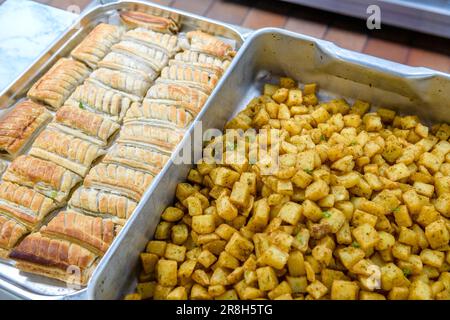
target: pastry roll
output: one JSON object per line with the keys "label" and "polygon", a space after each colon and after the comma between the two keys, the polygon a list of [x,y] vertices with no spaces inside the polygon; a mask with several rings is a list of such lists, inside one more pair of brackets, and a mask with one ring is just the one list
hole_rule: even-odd
{"label": "pastry roll", "polygon": [[99,146],[56,130],[47,129],[39,135],[29,153],[31,155],[41,159],[48,160],[74,172],[82,177],[86,175],[91,165],[96,159],[105,154],[105,151],[99,147]]}
{"label": "pastry roll", "polygon": [[106,146],[109,140],[112,136],[121,126],[115,122],[103,117],[102,116],[77,107],[67,106],[63,106],[56,114],[55,121],[50,124],[48,128],[56,128],[61,131],[101,146]]}
{"label": "pastry roll", "polygon": [[6,170],[8,166],[8,163],[5,161],[1,159],[0,160],[0,178]]}
{"label": "pastry roll", "polygon": [[85,63],[93,69],[97,67],[98,62],[105,57],[107,53],[111,50],[111,46],[119,41],[123,33],[123,29],[117,26],[104,23],[101,23],[95,27],[83,41],[71,52],[71,56],[76,59]]}
{"label": "pastry roll", "polygon": [[162,126],[182,128],[186,128],[191,122],[193,118],[191,114],[184,108],[174,105],[167,105],[154,103],[149,100],[144,100],[143,104],[142,106],[136,105],[129,109],[124,120],[125,124],[138,121],[139,122],[145,122],[158,124]]}
{"label": "pastry roll", "polygon": [[45,107],[41,105],[28,100],[22,102],[17,105],[0,120],[0,154],[6,155],[9,158],[13,158],[24,149],[39,131],[50,121],[52,117]]}
{"label": "pastry roll", "polygon": [[11,164],[3,176],[3,180],[12,182],[20,185],[29,187],[51,198],[60,203],[65,201],[73,187],[81,181],[81,177],[78,175],[64,168],[49,161],[42,160],[28,155],[22,155],[15,159]]}
{"label": "pastry roll", "polygon": [[86,284],[97,264],[98,256],[94,253],[76,244],[66,240],[49,238],[44,236],[40,233],[32,233],[25,238],[10,254],[10,258],[17,260],[16,267],[20,270],[60,280],[69,283],[84,285]]}
{"label": "pastry roll", "polygon": [[133,28],[141,27],[155,31],[166,33],[176,33],[179,31],[179,27],[176,22],[171,18],[161,16],[157,16],[147,13],[140,12],[136,11],[127,11],[120,14],[121,19],[128,27]]}
{"label": "pastry roll", "polygon": [[47,73],[36,82],[28,92],[28,97],[36,101],[41,102],[55,109],[60,108],[66,100],[79,84],[81,84],[90,73],[90,69],[82,63],[77,61],[65,58],[61,58]]}
{"label": "pastry roll", "polygon": [[84,84],[78,87],[65,103],[67,105],[75,107],[81,107],[87,110],[105,115],[112,120],[117,122],[121,122],[127,111],[135,102],[127,96],[119,93],[113,90],[107,90],[105,87],[99,86],[89,82],[85,82]]}
{"label": "pastry roll", "polygon": [[106,252],[116,235],[115,225],[112,220],[89,216],[73,211],[61,211],[58,215],[51,220],[47,225],[41,228],[40,233],[44,236],[51,238],[66,240],[77,244],[101,256]]}
{"label": "pastry roll", "polygon": [[95,188],[104,190],[121,195],[125,196],[135,201],[139,201],[146,190],[153,180],[153,176],[142,172],[117,165],[101,163],[91,169],[84,181],[84,186],[90,188]]}
{"label": "pastry roll", "polygon": [[159,73],[147,62],[143,59],[137,57],[133,57],[128,54],[124,54],[116,52],[111,52],[99,63],[99,67],[103,68],[107,68],[115,70],[120,71],[137,74],[142,78],[149,82],[154,81],[158,77]]}
{"label": "pastry roll", "polygon": [[147,93],[146,97],[154,103],[168,104],[173,105],[175,100],[181,102],[181,106],[182,106],[189,110],[192,114],[196,115],[201,109],[205,103],[208,97],[205,93],[199,90],[176,84],[161,83],[157,83],[151,87]]}
{"label": "pastry roll", "polygon": [[220,40],[216,37],[207,33],[198,30],[196,31],[191,31],[186,34],[189,44],[188,49],[192,51],[202,52],[211,55],[215,56],[223,60],[230,59],[235,56],[236,53],[233,49],[231,45],[224,42]]}
{"label": "pastry roll", "polygon": [[111,219],[115,223],[124,224],[134,211],[137,205],[135,201],[131,200],[126,197],[96,189],[86,188],[82,186],[74,192],[69,202],[69,209],[71,210],[78,211],[91,216],[97,216]]}
{"label": "pastry roll", "polygon": [[61,206],[52,199],[45,196],[35,191],[35,190],[5,181],[0,182],[0,214],[13,218],[26,226],[29,230],[33,230],[40,226],[45,217],[54,210]]}
{"label": "pastry roll", "polygon": [[0,258],[7,258],[12,248],[18,243],[20,239],[28,233],[28,232],[25,226],[13,219],[4,216],[0,214]]}
{"label": "pastry roll", "polygon": [[151,84],[148,80],[128,72],[122,72],[117,70],[113,70],[105,68],[101,68],[96,70],[91,74],[91,78],[101,83],[114,89],[128,93],[141,98],[144,97]]}
{"label": "pastry roll", "polygon": [[206,71],[210,73],[215,74],[220,77],[229,66],[231,61],[227,60],[222,60],[218,58],[204,53],[193,51],[188,50],[176,54],[173,60],[169,61],[169,65],[178,65],[183,66],[187,64],[201,70]]}
{"label": "pastry roll", "polygon": [[171,153],[171,152],[183,138],[184,132],[176,130],[172,128],[159,127],[154,125],[143,123],[132,123],[124,126],[121,131],[118,141],[120,143],[137,145],[143,147],[154,146],[156,149],[166,153]]}
{"label": "pastry roll", "polygon": [[140,43],[144,44],[148,46],[158,48],[166,52],[169,57],[172,57],[176,53],[181,50],[178,43],[178,38],[177,36],[156,32],[142,28],[136,28],[138,29],[131,30],[126,33],[123,38],[125,40],[136,41]]}
{"label": "pastry roll", "polygon": [[215,75],[201,70],[189,65],[180,66],[178,65],[172,65],[168,67],[166,67],[162,70],[160,78],[156,82],[161,83],[178,84],[187,86],[196,89],[200,90],[209,95],[216,85],[218,81],[218,77]]}
{"label": "pastry roll", "polygon": [[114,52],[121,53],[132,57],[133,58],[143,59],[147,63],[157,72],[161,71],[163,67],[167,65],[169,58],[169,56],[164,50],[157,47],[150,47],[143,44],[131,41],[122,41],[112,47]]}
{"label": "pastry roll", "polygon": [[169,156],[157,151],[157,150],[150,148],[145,149],[130,145],[120,144],[116,144],[108,153],[103,160],[103,163],[112,164],[117,164],[146,172],[149,172],[154,175],[158,174],[169,159]]}

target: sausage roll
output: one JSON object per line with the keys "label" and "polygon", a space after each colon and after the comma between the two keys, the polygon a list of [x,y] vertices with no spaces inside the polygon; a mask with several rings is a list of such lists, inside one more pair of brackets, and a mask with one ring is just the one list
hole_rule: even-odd
{"label": "sausage roll", "polygon": [[122,41],[112,47],[114,52],[121,53],[132,57],[133,58],[143,59],[147,63],[157,72],[159,72],[168,64],[169,56],[164,50],[157,47],[150,47],[143,44],[132,41]]}
{"label": "sausage roll", "polygon": [[96,70],[91,74],[91,78],[107,86],[120,91],[128,93],[140,98],[144,97],[151,84],[148,80],[132,73],[115,70],[105,68],[101,68]]}
{"label": "sausage roll", "polygon": [[0,120],[0,154],[4,155],[8,158],[13,158],[24,149],[40,130],[50,121],[52,117],[45,107],[41,105],[28,100],[22,102],[17,105]]}
{"label": "sausage roll", "polygon": [[13,218],[21,223],[31,230],[38,228],[46,216],[57,208],[61,206],[52,199],[45,196],[35,191],[35,190],[5,181],[0,182],[0,214]]}
{"label": "sausage roll", "polygon": [[126,197],[119,195],[96,189],[86,188],[83,186],[74,191],[69,203],[69,209],[83,213],[92,216],[97,216],[111,219],[115,223],[123,225],[134,211],[137,205],[135,201],[131,200]]}
{"label": "sausage roll", "polygon": [[133,122],[143,122],[154,123],[162,126],[182,128],[186,128],[191,122],[193,118],[191,114],[184,108],[174,105],[168,105],[153,103],[149,100],[144,100],[143,104],[142,106],[136,105],[129,109],[124,120],[125,124]]}
{"label": "sausage roll", "polygon": [[170,128],[160,127],[145,123],[132,123],[124,126],[121,131],[118,139],[118,143],[131,144],[143,147],[154,146],[156,149],[166,153],[171,153],[171,152],[183,138],[184,132]]}
{"label": "sausage roll", "polygon": [[222,60],[218,58],[204,53],[193,51],[188,50],[176,54],[173,60],[169,61],[169,65],[178,65],[182,66],[187,64],[192,66],[200,70],[206,71],[210,73],[214,74],[220,77],[229,66],[231,61],[227,60]]}
{"label": "sausage roll", "polygon": [[166,52],[167,56],[171,57],[180,50],[177,36],[156,32],[142,28],[131,30],[126,33],[123,38],[125,40],[136,41],[140,43],[144,44],[148,46],[158,48]]}
{"label": "sausage roll", "polygon": [[50,128],[56,128],[61,131],[101,146],[106,146],[114,133],[120,128],[120,124],[103,117],[102,116],[77,107],[67,106],[63,106],[56,114],[55,119],[56,120],[49,125]]}
{"label": "sausage roll", "polygon": [[11,164],[3,176],[3,180],[12,182],[20,185],[29,187],[51,198],[60,203],[65,201],[73,187],[81,181],[81,177],[73,172],[51,162],[43,160],[27,155],[22,155],[15,159]]}
{"label": "sausage roll", "polygon": [[151,87],[147,93],[146,99],[150,99],[152,103],[157,103],[173,105],[175,101],[181,102],[180,104],[185,108],[195,115],[199,112],[205,103],[208,97],[209,96],[199,90],[176,84],[158,83]]}
{"label": "sausage roll", "polygon": [[216,85],[218,81],[218,77],[215,75],[201,70],[189,65],[185,65],[181,66],[175,64],[168,67],[166,67],[162,70],[160,78],[156,79],[158,83],[178,84],[190,87],[196,89],[200,90],[209,95]]}
{"label": "sausage roll", "polygon": [[1,159],[0,160],[0,178],[6,170],[8,166],[8,163],[5,161]]}
{"label": "sausage roll", "polygon": [[29,154],[38,158],[51,161],[83,177],[87,174],[91,165],[96,159],[105,154],[105,151],[99,147],[99,146],[56,130],[48,129],[40,134],[36,140]]}
{"label": "sausage roll", "polygon": [[112,120],[117,122],[121,122],[130,106],[134,104],[135,102],[127,96],[119,93],[113,90],[108,90],[105,88],[86,81],[84,84],[78,87],[65,103],[67,105],[75,107],[80,107],[93,112],[99,113],[106,116]]}
{"label": "sausage roll", "polygon": [[147,13],[140,12],[136,11],[127,11],[120,14],[121,19],[128,27],[133,28],[141,27],[155,31],[166,33],[171,33],[173,34],[179,32],[179,27],[176,21],[169,17],[157,16]]}
{"label": "sausage roll", "polygon": [[0,258],[7,258],[12,248],[18,243],[21,238],[25,236],[28,232],[27,228],[23,225],[15,220],[7,217],[0,214]]}
{"label": "sausage roll", "polygon": [[47,224],[48,225],[42,227],[39,232],[46,237],[67,240],[77,244],[101,256],[106,252],[116,235],[116,230],[115,225],[112,220],[89,216],[73,211],[62,211]]}
{"label": "sausage roll", "polygon": [[101,163],[91,169],[84,181],[84,186],[86,187],[97,188],[121,195],[125,196],[135,201],[139,201],[146,189],[151,183],[153,179],[152,175],[148,174],[121,166],[112,164],[105,164]]}
{"label": "sausage roll", "polygon": [[157,151],[157,150],[150,148],[145,149],[130,145],[120,144],[116,144],[108,153],[103,160],[103,163],[112,164],[117,164],[146,172],[149,172],[154,175],[158,174],[169,159],[169,156]]}
{"label": "sausage roll", "polygon": [[98,256],[94,253],[84,248],[77,244],[65,240],[46,237],[39,233],[32,233],[25,238],[10,254],[10,258],[17,260],[16,267],[23,271],[56,279],[69,283],[85,285],[96,266],[98,261]]}
{"label": "sausage roll", "polygon": [[230,44],[228,44],[214,36],[199,30],[187,32],[186,36],[189,44],[183,49],[205,53],[213,56],[217,57],[222,60],[230,60],[235,56],[236,52]]}
{"label": "sausage roll", "polygon": [[38,102],[41,102],[49,106],[54,109],[60,108],[66,100],[79,84],[80,84],[88,77],[90,70],[87,66],[80,62],[65,58],[61,58],[45,75],[36,82],[28,92],[28,97]]}
{"label": "sausage roll", "polygon": [[95,27],[83,41],[71,52],[71,56],[76,59],[85,63],[93,69],[97,67],[98,62],[105,57],[105,56],[111,49],[112,45],[120,41],[123,31],[120,27],[104,23],[101,23]]}
{"label": "sausage roll", "polygon": [[159,73],[155,70],[153,66],[143,59],[126,54],[115,52],[111,52],[99,63],[99,67],[103,68],[107,68],[115,70],[120,71],[137,74],[142,78],[149,82],[153,81],[158,77]]}

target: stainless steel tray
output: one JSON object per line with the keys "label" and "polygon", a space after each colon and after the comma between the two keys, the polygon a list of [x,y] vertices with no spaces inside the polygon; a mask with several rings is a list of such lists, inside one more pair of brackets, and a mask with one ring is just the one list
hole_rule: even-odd
{"label": "stainless steel tray", "polygon": [[[391,108],[403,113],[416,114],[428,121],[450,121],[450,95],[450,75],[423,68],[414,68],[342,49],[329,42],[278,29],[267,28],[257,31],[247,39],[227,72],[216,89],[216,94],[212,96],[189,130],[178,150],[190,144],[201,120],[203,132],[210,128],[222,129],[225,123],[249,102],[252,98],[260,95],[263,84],[277,79],[281,75],[287,75],[304,83],[317,82],[321,90],[319,94],[328,97],[336,96],[370,101],[372,104]],[[88,298],[93,299],[118,299],[135,289],[139,253],[143,251],[148,240],[152,238],[161,213],[165,207],[173,203],[176,184],[185,180],[191,165],[176,165],[174,156],[157,179],[138,208],[147,214],[134,216],[121,235],[122,240],[109,250],[97,269],[88,288]]]}
{"label": "stainless steel tray", "polygon": [[[195,15],[153,4],[141,1],[117,1],[96,7],[85,13],[53,43],[49,47],[39,58],[8,87],[0,93],[0,113],[5,111],[25,96],[32,84],[36,81],[61,57],[68,56],[71,50],[100,22],[107,22],[113,24],[120,24],[119,12],[123,10],[134,10],[148,12],[156,14],[163,14],[178,13],[181,18],[182,32],[198,29],[229,39],[238,48],[242,45],[243,41],[242,35],[231,26]],[[35,275],[20,272],[11,260],[0,260],[0,289],[20,298],[25,299],[78,299],[85,298],[86,288],[76,288],[66,285],[62,282]],[[153,189],[157,186],[155,182],[152,188],[146,192],[131,220],[135,220],[139,216],[143,215],[143,220],[148,220],[151,213],[144,205]],[[122,242],[127,243],[125,251],[129,250],[135,243],[128,240],[123,231],[115,240],[110,248],[113,254],[118,250],[117,246]],[[131,231],[134,227],[129,228],[128,225],[135,225],[134,221],[129,221],[126,228]],[[88,287],[92,284],[88,282]]]}

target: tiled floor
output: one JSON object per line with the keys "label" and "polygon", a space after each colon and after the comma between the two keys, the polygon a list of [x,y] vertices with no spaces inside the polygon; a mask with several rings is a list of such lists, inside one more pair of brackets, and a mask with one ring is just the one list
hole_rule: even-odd
{"label": "tiled floor", "polygon": [[[423,66],[450,73],[450,40],[422,34],[383,25],[381,30],[370,31],[366,28],[365,21],[346,17],[309,8],[273,0],[153,0],[153,2],[177,8],[223,21],[255,29],[268,26],[285,28],[297,32],[332,41],[340,46],[380,57],[415,66]],[[91,0],[34,0],[64,9],[71,5],[77,5],[84,8]]]}

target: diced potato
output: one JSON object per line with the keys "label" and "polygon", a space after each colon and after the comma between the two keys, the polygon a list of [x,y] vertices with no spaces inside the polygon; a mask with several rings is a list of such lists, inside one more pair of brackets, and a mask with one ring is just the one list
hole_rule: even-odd
{"label": "diced potato", "polygon": [[282,207],[279,212],[279,217],[284,221],[293,225],[297,224],[301,217],[302,211],[302,207],[301,205],[291,201],[285,203]]}
{"label": "diced potato", "polygon": [[396,181],[409,177],[411,173],[408,168],[404,163],[399,163],[390,167],[386,170],[386,174],[389,179],[393,181]]}
{"label": "diced potato", "polygon": [[161,241],[153,240],[148,242],[146,249],[146,252],[155,254],[160,257],[164,256],[167,244],[165,241]]}
{"label": "diced potato", "polygon": [[264,84],[263,94],[269,96],[270,96],[274,95],[277,90],[279,89],[279,86],[271,84],[266,84],[268,83]]}
{"label": "diced potato", "polygon": [[184,213],[181,209],[174,207],[167,207],[161,216],[162,219],[169,222],[174,222],[178,221],[183,217]]}
{"label": "diced potato", "polygon": [[195,300],[208,300],[213,299],[205,288],[198,284],[194,284],[192,287],[190,294],[190,299]]}
{"label": "diced potato", "polygon": [[277,103],[281,103],[285,101],[288,97],[289,90],[286,88],[280,88],[275,91],[276,92],[272,95],[273,101],[274,99]]}
{"label": "diced potato", "polygon": [[257,232],[262,231],[267,225],[269,221],[270,209],[268,202],[266,198],[264,198],[254,202],[253,213],[247,225],[251,231]]}
{"label": "diced potato", "polygon": [[324,181],[322,180],[318,180],[309,185],[306,189],[305,194],[306,199],[313,201],[315,201],[320,200],[320,199],[325,197],[329,192],[329,188],[328,184]]}
{"label": "diced potato", "polygon": [[359,290],[359,286],[354,282],[342,280],[334,280],[332,285],[331,292],[331,299],[334,300],[356,300],[358,297]]}
{"label": "diced potato", "polygon": [[179,246],[174,244],[168,243],[166,247],[165,255],[164,255],[166,259],[178,261],[176,262],[183,262],[185,259],[186,249],[187,248],[183,246]]}
{"label": "diced potato", "polygon": [[238,216],[238,211],[236,207],[233,204],[228,196],[223,196],[216,200],[217,214],[223,219],[227,221],[230,221],[234,219]]}
{"label": "diced potato", "polygon": [[156,270],[158,282],[161,286],[168,286],[166,287],[175,286],[177,283],[177,262],[172,260],[167,260],[161,259],[157,262],[156,269]]}
{"label": "diced potato", "polygon": [[288,97],[286,103],[286,105],[290,107],[294,106],[298,106],[302,104],[303,100],[302,91],[299,89],[291,89],[290,91],[289,89]]}
{"label": "diced potato", "polygon": [[233,170],[228,169],[224,167],[221,167],[217,169],[217,170],[214,177],[213,178],[214,184],[221,186],[221,187],[232,188],[234,183],[238,180],[240,176],[239,173]]}
{"label": "diced potato", "polygon": [[215,231],[215,217],[212,215],[197,215],[192,217],[192,229],[199,234],[207,234],[211,233]]}
{"label": "diced potato", "polygon": [[307,292],[315,299],[319,299],[325,295],[328,291],[328,288],[319,281],[317,280],[308,285],[308,286],[306,289]]}
{"label": "diced potato", "polygon": [[259,262],[273,267],[274,268],[278,270],[281,270],[286,264],[288,260],[289,256],[289,254],[281,250],[277,247],[272,245],[273,246],[269,246],[259,259]]}
{"label": "diced potato", "polygon": [[419,280],[420,281],[414,281],[411,285],[409,289],[409,294],[408,299],[411,300],[431,300],[432,298],[432,293],[431,288],[428,284],[424,282]]}
{"label": "diced potato", "polygon": [[436,249],[442,246],[448,245],[449,243],[450,235],[449,237],[449,232],[446,226],[444,221],[440,220],[438,220],[428,225],[425,229],[425,235],[428,241],[428,242],[433,249]]}
{"label": "diced potato", "polygon": [[254,247],[253,243],[239,234],[238,232],[235,232],[230,239],[227,244],[225,248],[225,252],[226,251],[230,254],[236,258],[241,261],[245,261],[251,253],[253,251]]}

